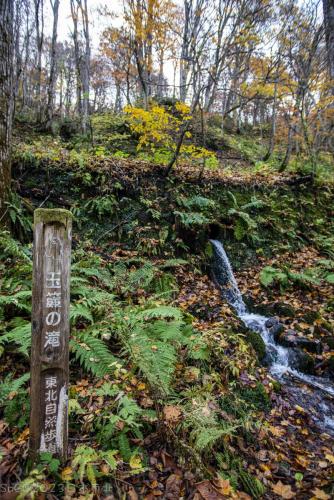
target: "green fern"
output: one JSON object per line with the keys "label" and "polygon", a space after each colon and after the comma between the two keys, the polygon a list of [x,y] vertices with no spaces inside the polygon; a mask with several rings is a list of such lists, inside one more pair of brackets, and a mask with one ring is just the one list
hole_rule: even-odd
{"label": "green fern", "polygon": [[5,406],[8,402],[8,396],[12,393],[17,393],[22,386],[28,381],[30,377],[30,373],[25,373],[25,374],[14,380],[11,375],[7,376],[0,384],[0,406]]}
{"label": "green fern", "polygon": [[20,243],[11,237],[9,232],[5,231],[0,231],[0,254],[1,258],[16,258],[21,259],[27,261],[31,263],[32,262],[31,255],[31,250],[28,250],[27,247],[22,246]]}
{"label": "green fern", "polygon": [[145,263],[142,267],[135,271],[128,273],[128,277],[126,286],[124,288],[131,290],[135,289],[139,287],[146,289],[152,281],[154,277],[154,270],[153,266],[149,263]]}
{"label": "green fern", "polygon": [[126,352],[130,354],[133,361],[146,378],[152,387],[158,392],[162,394],[169,394],[172,377],[174,373],[176,361],[177,361],[176,350],[174,346],[168,343],[159,341],[153,341],[149,339],[145,333],[139,330],[131,334],[125,344],[124,353]]}
{"label": "green fern", "polygon": [[189,264],[187,260],[179,258],[174,258],[176,259],[169,259],[159,266],[161,269],[178,267],[181,266]]}
{"label": "green fern", "polygon": [[81,445],[75,449],[72,461],[72,466],[74,469],[78,469],[79,478],[82,483],[86,476],[94,490],[96,487],[96,480],[97,472],[94,465],[95,465],[99,458],[98,452],[92,448],[85,445]]}
{"label": "green fern", "polygon": [[32,293],[28,290],[21,290],[11,295],[0,295],[0,308],[9,305],[13,305],[17,308],[21,310],[30,314],[31,312],[31,297]]}
{"label": "green fern", "polygon": [[271,267],[272,266],[266,266],[261,271],[259,276],[260,282],[263,286],[267,287],[271,285],[276,281],[282,284],[283,285],[287,285],[288,283],[288,278],[286,274],[286,273],[279,269]]}
{"label": "green fern", "polygon": [[178,216],[183,226],[187,228],[194,226],[200,226],[207,225],[210,221],[210,219],[201,213],[199,212],[186,212],[174,211],[174,215]]}
{"label": "green fern", "polygon": [[119,450],[123,460],[126,462],[129,462],[132,455],[132,452],[129,440],[127,436],[126,432],[120,432],[118,436],[118,444]]}
{"label": "green fern", "polygon": [[240,468],[238,473],[240,481],[246,493],[250,494],[252,498],[257,499],[261,498],[264,494],[266,490],[265,486],[255,477]]}
{"label": "green fern", "polygon": [[190,198],[186,198],[182,197],[177,200],[179,204],[180,205],[186,208],[191,209],[196,208],[200,210],[211,208],[215,207],[215,201],[211,199],[198,195],[196,195]]}
{"label": "green fern", "polygon": [[233,425],[225,423],[220,423],[219,426],[213,427],[201,427],[191,433],[191,439],[193,439],[195,448],[200,452],[205,451],[210,451],[214,446],[222,437],[227,435],[231,437],[238,426]]}
{"label": "green fern", "polygon": [[240,425],[239,421],[233,424],[222,421],[218,418],[218,414],[215,405],[210,405],[210,400],[199,398],[193,398],[190,403],[189,401],[184,408],[185,414],[184,428],[190,430],[190,440],[197,451],[201,453],[210,451],[214,446],[222,437],[227,435],[232,437]]}
{"label": "green fern", "polygon": [[80,317],[80,319],[84,319],[90,323],[94,322],[93,316],[89,307],[88,308],[85,304],[78,302],[76,303],[71,305],[70,308],[70,318],[71,324],[76,324],[77,321]]}
{"label": "green fern", "polygon": [[[172,393],[171,385],[177,360],[178,350],[183,346],[187,346],[191,352],[196,349],[195,345],[198,340],[193,334],[192,328],[184,322],[182,311],[172,306],[161,305],[144,309],[138,308],[119,311],[114,316],[114,329],[124,347],[122,353],[130,356],[134,364],[143,374],[155,391],[163,395]],[[202,352],[199,358],[207,357]]]}
{"label": "green fern", "polygon": [[74,332],[73,337],[70,342],[70,346],[71,352],[73,352],[75,357],[84,368],[98,377],[103,377],[108,373],[112,373],[116,366],[119,365],[119,360],[112,355],[103,340],[93,337],[91,331],[87,330],[82,332],[78,331]]}
{"label": "green fern", "polygon": [[170,306],[161,305],[157,307],[143,310],[137,313],[137,318],[140,319],[166,318],[171,319],[178,320],[182,320],[183,314],[181,310],[177,308]]}
{"label": "green fern", "polygon": [[8,327],[13,327],[5,334],[0,336],[0,346],[5,346],[9,344],[15,344],[18,346],[17,349],[18,352],[28,357],[31,344],[31,323],[21,318],[15,318],[9,323]]}

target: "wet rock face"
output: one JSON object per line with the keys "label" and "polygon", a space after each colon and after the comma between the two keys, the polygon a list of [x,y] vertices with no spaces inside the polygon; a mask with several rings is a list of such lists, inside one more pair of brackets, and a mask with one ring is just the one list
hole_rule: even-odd
{"label": "wet rock face", "polygon": [[330,350],[333,350],[334,348],[334,336],[327,336],[322,339],[322,343],[327,345]]}
{"label": "wet rock face", "polygon": [[292,368],[297,370],[303,373],[313,375],[311,374],[315,374],[315,362],[312,356],[299,348],[291,348],[289,352],[289,363]]}
{"label": "wet rock face", "polygon": [[258,357],[259,361],[263,361],[266,356],[266,347],[264,342],[261,336],[258,332],[250,330],[249,329],[246,338],[248,342],[252,345]]}
{"label": "wet rock face", "polygon": [[278,336],[277,341],[281,345],[290,348],[297,348],[306,349],[309,353],[321,354],[323,349],[320,340],[316,339],[312,339],[305,337],[298,336],[294,330],[288,330],[283,332]]}
{"label": "wet rock face", "polygon": [[269,331],[276,343],[280,335],[284,330],[284,325],[278,320],[279,319],[274,317],[268,319],[265,324],[266,327]]}
{"label": "wet rock face", "polygon": [[262,360],[262,365],[266,367],[270,367],[277,359],[277,352],[273,346],[267,346],[265,355],[263,359]]}
{"label": "wet rock face", "polygon": [[294,307],[287,303],[283,302],[275,302],[267,304],[256,304],[254,300],[248,295],[246,295],[246,303],[251,310],[253,312],[267,316],[276,316],[294,318],[296,313]]}
{"label": "wet rock face", "polygon": [[334,356],[332,356],[328,359],[326,373],[330,378],[334,378]]}

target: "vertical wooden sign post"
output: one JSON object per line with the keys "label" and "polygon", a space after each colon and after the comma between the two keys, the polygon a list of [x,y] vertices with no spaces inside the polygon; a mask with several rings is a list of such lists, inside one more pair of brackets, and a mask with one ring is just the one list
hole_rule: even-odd
{"label": "vertical wooden sign post", "polygon": [[68,399],[69,364],[69,315],[70,293],[70,265],[72,214],[68,210],[56,209],[37,209],[34,213],[33,281],[32,308],[31,386],[30,441],[30,456],[34,461],[40,452],[48,452],[64,461],[67,455]]}

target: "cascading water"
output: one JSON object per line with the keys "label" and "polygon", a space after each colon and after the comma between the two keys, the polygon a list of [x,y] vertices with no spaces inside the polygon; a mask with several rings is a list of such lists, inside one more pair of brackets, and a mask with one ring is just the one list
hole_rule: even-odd
{"label": "cascading water", "polygon": [[[224,295],[229,303],[234,309],[241,320],[248,328],[260,334],[265,343],[267,352],[270,356],[271,361],[270,368],[270,372],[279,379],[283,379],[284,375],[291,375],[301,381],[310,384],[313,388],[317,388],[329,395],[334,396],[334,386],[330,381],[314,376],[304,374],[293,368],[290,362],[290,350],[276,343],[273,335],[267,325],[271,318],[249,312],[239,289],[229,260],[222,243],[216,240],[210,240],[213,246],[215,259],[213,272],[215,279],[222,290]],[[325,403],[321,401],[322,414],[321,423],[328,429],[334,430],[334,421],[330,416],[332,409]]]}

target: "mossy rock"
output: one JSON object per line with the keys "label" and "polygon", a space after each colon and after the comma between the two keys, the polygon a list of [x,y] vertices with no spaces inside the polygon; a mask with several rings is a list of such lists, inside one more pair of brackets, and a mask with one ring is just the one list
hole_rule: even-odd
{"label": "mossy rock", "polygon": [[283,316],[287,317],[294,318],[296,314],[295,308],[291,305],[287,303],[283,302],[277,302],[273,304],[273,308],[274,314],[276,314],[279,316]]}
{"label": "mossy rock", "polygon": [[243,400],[248,403],[251,404],[258,410],[268,411],[271,407],[270,399],[267,393],[263,384],[258,382],[254,388],[242,388],[240,391],[240,395]]}
{"label": "mossy rock", "polygon": [[303,316],[303,320],[307,323],[311,325],[318,319],[322,318],[321,317],[318,311],[307,311]]}
{"label": "mossy rock", "polygon": [[276,380],[272,380],[272,384],[274,392],[278,393],[281,392],[282,388],[282,384]]}
{"label": "mossy rock", "polygon": [[204,249],[204,255],[206,259],[211,260],[213,257],[213,251],[212,244],[209,242],[208,241]]}
{"label": "mossy rock", "polygon": [[264,342],[260,334],[259,333],[254,331],[248,330],[247,334],[246,335],[246,341],[250,343],[254,349],[256,353],[259,360],[260,362],[264,359],[266,352],[266,347]]}
{"label": "mossy rock", "polygon": [[313,357],[309,354],[302,350],[298,348],[294,348],[289,350],[289,359],[291,367],[300,371],[306,374],[315,374],[315,361]]}
{"label": "mossy rock", "polygon": [[327,344],[328,347],[332,350],[334,350],[334,336],[325,336],[327,337],[323,337],[322,340],[323,343]]}
{"label": "mossy rock", "polygon": [[274,302],[266,304],[250,304],[251,311],[266,316],[270,317],[275,315],[280,316],[294,318],[296,314],[294,307],[287,303],[283,302]]}

